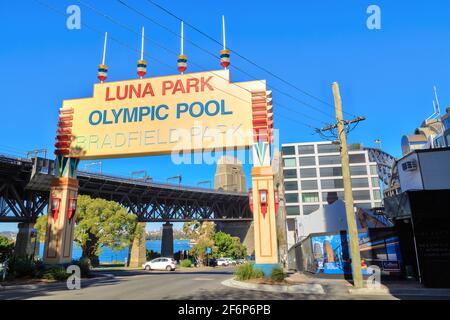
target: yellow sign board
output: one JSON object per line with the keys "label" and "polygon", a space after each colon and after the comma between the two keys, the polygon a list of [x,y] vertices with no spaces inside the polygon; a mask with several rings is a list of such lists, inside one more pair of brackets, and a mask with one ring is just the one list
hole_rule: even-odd
{"label": "yellow sign board", "polygon": [[94,93],[92,98],[67,100],[63,102],[62,112],[69,111],[72,116],[71,125],[71,133],[70,156],[86,159],[154,155],[231,148],[246,148],[253,144],[252,125],[252,92],[265,90],[265,81],[254,81],[231,84],[229,70],[215,71],[114,82],[109,82],[94,85]]}

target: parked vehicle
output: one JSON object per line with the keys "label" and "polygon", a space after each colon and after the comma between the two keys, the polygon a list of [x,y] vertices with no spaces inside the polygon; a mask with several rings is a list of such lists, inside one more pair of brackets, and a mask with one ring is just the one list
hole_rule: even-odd
{"label": "parked vehicle", "polygon": [[240,265],[241,264],[247,263],[246,262],[246,260],[244,259],[238,259],[237,258],[236,263]]}
{"label": "parked vehicle", "polygon": [[228,260],[225,258],[219,258],[216,260],[217,266],[228,266],[230,264]]}
{"label": "parked vehicle", "polygon": [[229,265],[236,265],[237,263],[237,261],[231,258],[223,258],[227,260]]}
{"label": "parked vehicle", "polygon": [[151,270],[160,270],[175,271],[177,262],[172,258],[160,257],[162,258],[157,258],[147,262],[146,263],[142,265],[143,269],[150,271]]}

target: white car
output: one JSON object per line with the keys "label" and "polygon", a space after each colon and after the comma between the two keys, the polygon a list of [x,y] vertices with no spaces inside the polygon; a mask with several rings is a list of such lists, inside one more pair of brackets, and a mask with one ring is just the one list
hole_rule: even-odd
{"label": "white car", "polygon": [[225,258],[218,258],[216,261],[217,266],[227,266],[229,265],[229,261]]}
{"label": "white car", "polygon": [[160,270],[175,271],[176,267],[176,262],[175,260],[171,258],[161,257],[162,258],[157,258],[147,262],[144,264],[142,266],[144,270]]}
{"label": "white car", "polygon": [[228,261],[228,265],[236,265],[237,263],[237,261],[231,258],[223,258]]}

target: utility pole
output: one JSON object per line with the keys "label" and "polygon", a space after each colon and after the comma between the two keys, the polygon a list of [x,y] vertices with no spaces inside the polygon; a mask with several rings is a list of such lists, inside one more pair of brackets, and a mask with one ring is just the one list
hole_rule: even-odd
{"label": "utility pole", "polygon": [[317,130],[318,132],[329,131],[337,128],[337,137],[340,145],[342,169],[345,202],[347,222],[349,238],[349,246],[351,255],[353,280],[355,288],[363,288],[363,281],[361,267],[361,261],[359,247],[359,240],[353,200],[352,189],[347,142],[347,136],[346,125],[357,123],[366,119],[363,117],[358,117],[352,120],[343,120],[342,103],[338,84],[336,81],[332,86],[335,105],[336,119],[336,124]]}

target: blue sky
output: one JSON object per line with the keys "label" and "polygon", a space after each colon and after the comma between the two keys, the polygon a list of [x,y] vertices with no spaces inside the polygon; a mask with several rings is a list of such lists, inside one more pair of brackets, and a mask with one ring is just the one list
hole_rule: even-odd
{"label": "blue sky", "polygon": [[[396,156],[401,155],[400,140],[402,135],[410,132],[432,113],[433,85],[438,87],[442,107],[450,103],[450,64],[448,60],[450,28],[450,3],[446,1],[394,1],[366,0],[280,1],[171,1],[155,0],[185,20],[219,40],[221,35],[221,15],[225,14],[227,21],[227,43],[229,47],[300,88],[332,104],[331,82],[339,80],[345,112],[368,117],[348,138],[372,147],[374,139],[381,139],[385,150]],[[0,52],[0,92],[1,98],[0,153],[22,154],[28,150],[45,148],[53,150],[58,110],[63,100],[91,96],[101,55],[104,30],[126,46],[109,41],[107,60],[110,81],[135,78],[137,54],[139,44],[139,37],[98,15],[83,4],[88,4],[136,30],[145,25],[147,37],[176,52],[180,49],[177,37],[112,0],[41,0],[63,13],[69,5],[76,4],[81,8],[82,30],[67,30],[66,24],[67,15],[59,14],[33,1],[0,1],[0,38],[3,46]],[[274,87],[324,111],[327,116],[274,91],[275,127],[279,129],[281,143],[321,140],[309,127],[297,124],[302,121],[316,128],[333,121],[334,108],[306,96],[252,65],[232,54],[231,63],[260,79],[267,79],[269,87]],[[103,172],[127,175],[132,171],[145,170],[155,179],[165,181],[167,177],[182,174],[184,183],[196,185],[198,181],[213,179],[215,165],[176,166],[166,157],[145,157],[103,161]],[[176,57],[147,40],[146,47],[149,77],[176,73]],[[189,60],[188,72],[219,69],[218,61],[187,42],[184,48]],[[174,32],[179,32],[179,22],[144,0],[123,0]],[[375,3],[381,8],[382,30],[370,30],[366,27],[367,7]],[[217,53],[221,47],[186,26],[185,37],[205,49]],[[232,68],[233,82],[252,79]],[[171,67],[163,65],[150,57],[163,61]],[[248,178],[250,168],[247,164],[245,168]],[[299,113],[318,119],[313,121]],[[9,228],[1,225],[0,230]]]}

